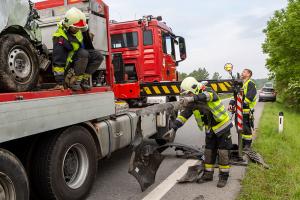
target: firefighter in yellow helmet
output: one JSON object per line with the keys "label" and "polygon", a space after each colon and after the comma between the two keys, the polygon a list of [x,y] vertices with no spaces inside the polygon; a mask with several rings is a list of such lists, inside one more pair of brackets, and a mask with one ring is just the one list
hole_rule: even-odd
{"label": "firefighter in yellow helmet", "polygon": [[58,25],[58,29],[53,35],[53,72],[58,86],[64,85],[65,75],[72,71],[74,75],[75,80],[69,83],[70,89],[77,91],[82,89],[85,90],[91,90],[90,80],[91,76],[99,67],[103,61],[103,57],[99,51],[92,49],[87,49],[84,40],[87,37],[89,37],[85,14],[77,8],[73,7],[67,11],[64,18]]}
{"label": "firefighter in yellow helmet", "polygon": [[223,187],[226,185],[229,175],[229,151],[231,148],[232,144],[230,128],[233,126],[228,113],[225,108],[225,107],[216,93],[210,88],[205,86],[192,77],[186,77],[181,84],[181,95],[183,95],[181,102],[185,109],[178,115],[176,120],[173,124],[170,131],[163,136],[166,139],[175,133],[177,129],[184,125],[187,120],[188,120],[193,114],[201,131],[204,129],[206,134],[205,143],[205,158],[204,162],[205,168],[203,175],[197,180],[198,184],[214,180],[213,179],[214,167],[216,160],[218,154],[219,158],[219,179],[217,187]]}

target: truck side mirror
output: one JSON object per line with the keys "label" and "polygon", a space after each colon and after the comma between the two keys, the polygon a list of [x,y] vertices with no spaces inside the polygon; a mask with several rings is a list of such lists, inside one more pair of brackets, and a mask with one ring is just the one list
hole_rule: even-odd
{"label": "truck side mirror", "polygon": [[162,21],[162,16],[158,16],[155,18],[159,21]]}
{"label": "truck side mirror", "polygon": [[176,61],[176,65],[177,67],[178,63],[184,61],[186,58],[186,48],[185,39],[183,37],[179,36],[177,36],[178,40],[179,50],[180,56],[180,60],[178,61]]}

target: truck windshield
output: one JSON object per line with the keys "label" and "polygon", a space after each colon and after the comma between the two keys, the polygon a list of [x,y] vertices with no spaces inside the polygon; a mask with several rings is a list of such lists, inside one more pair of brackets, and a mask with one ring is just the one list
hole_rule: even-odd
{"label": "truck windshield", "polygon": [[129,33],[115,34],[111,35],[111,44],[113,49],[120,48],[124,48],[137,47],[138,45],[138,36],[137,32],[127,32]]}

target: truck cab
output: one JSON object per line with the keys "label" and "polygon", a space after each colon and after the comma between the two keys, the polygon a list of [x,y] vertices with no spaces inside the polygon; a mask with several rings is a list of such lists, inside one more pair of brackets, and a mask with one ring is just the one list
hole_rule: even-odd
{"label": "truck cab", "polygon": [[[177,81],[178,79],[176,67],[178,63],[186,59],[186,55],[184,38],[175,35],[170,27],[168,27],[166,23],[161,21],[162,17],[154,17],[150,15],[138,20],[122,22],[111,21],[110,25],[111,45],[112,53],[115,54],[121,53],[124,65],[124,69],[116,77],[116,82],[138,82],[142,83],[168,81]],[[176,54],[177,44],[179,47],[180,56]]]}

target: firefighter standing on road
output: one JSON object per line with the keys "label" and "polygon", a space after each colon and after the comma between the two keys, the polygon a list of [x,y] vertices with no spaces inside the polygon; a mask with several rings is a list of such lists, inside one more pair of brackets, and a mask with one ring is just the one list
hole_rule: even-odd
{"label": "firefighter standing on road", "polygon": [[177,129],[184,125],[184,124],[193,114],[201,131],[204,127],[206,134],[205,143],[205,158],[204,162],[205,168],[203,175],[196,181],[200,183],[208,182],[213,180],[214,166],[218,154],[219,156],[219,181],[216,187],[223,187],[226,185],[229,175],[229,149],[231,149],[232,143],[230,129],[233,126],[228,113],[217,94],[211,88],[206,88],[193,77],[188,77],[181,82],[181,94],[185,96],[181,100],[181,102],[185,108],[177,118],[170,131],[164,135],[164,138],[172,137],[175,133]]}
{"label": "firefighter standing on road", "polygon": [[84,41],[83,33],[86,33],[88,29],[85,14],[78,9],[74,7],[67,11],[64,18],[58,25],[58,29],[53,35],[53,70],[56,82],[57,82],[59,87],[63,87],[65,79],[65,75],[72,69],[75,76],[75,80],[71,81],[69,86],[73,90],[77,91],[82,89],[86,90],[90,90],[91,88],[89,80],[91,76],[99,67],[103,61],[103,57],[99,51],[91,49],[87,50],[84,45]]}
{"label": "firefighter standing on road", "polygon": [[[242,132],[243,146],[244,150],[249,150],[251,146],[252,142],[252,135],[253,121],[253,116],[254,108],[256,104],[256,96],[257,92],[255,83],[251,80],[252,75],[252,71],[249,69],[244,69],[241,75],[241,77],[243,81],[243,88],[244,92],[243,101],[243,134]],[[229,104],[229,110],[232,111],[235,104],[235,100],[231,100]]]}

